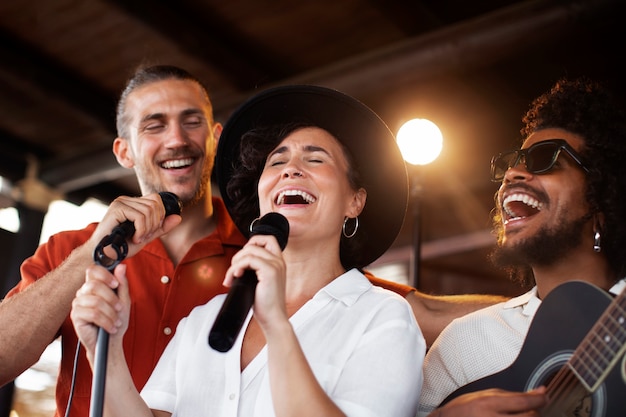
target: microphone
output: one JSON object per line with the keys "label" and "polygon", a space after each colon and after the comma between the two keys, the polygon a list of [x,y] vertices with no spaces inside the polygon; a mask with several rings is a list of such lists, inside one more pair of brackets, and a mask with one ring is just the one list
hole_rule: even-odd
{"label": "microphone", "polygon": [[[241,329],[249,311],[254,302],[255,290],[258,281],[255,270],[247,269],[240,278],[235,279],[218,314],[208,337],[208,343],[214,349],[220,352],[226,352],[231,349]],[[274,235],[282,251],[286,246],[289,233],[289,224],[286,218],[278,213],[271,212],[265,215],[253,224],[250,235]]]}
{"label": "microphone", "polygon": [[[94,260],[97,264],[106,267],[110,272],[128,255],[128,247],[127,240],[131,238],[135,232],[134,223],[127,219],[114,228],[110,234],[104,237],[96,247],[94,251]],[[159,192],[166,212],[166,216],[173,214],[180,214],[182,209],[182,203],[174,193],[168,192]],[[109,247],[117,254],[115,259],[111,258],[104,253],[104,249]]]}
{"label": "microphone", "polygon": [[[113,271],[116,266],[128,255],[128,245],[127,240],[131,238],[136,231],[133,222],[127,220],[114,227],[111,233],[103,238],[94,250],[94,261],[99,265],[106,267],[109,271]],[[94,356],[94,368],[92,378],[92,388],[89,417],[101,417],[103,410],[105,384],[108,350],[109,335],[103,328],[98,328],[98,331]],[[166,216],[173,214],[180,214],[182,209],[182,203],[178,197],[173,193],[169,192],[159,192],[166,212]],[[116,259],[111,258],[104,253],[105,247],[110,247],[116,254]]]}

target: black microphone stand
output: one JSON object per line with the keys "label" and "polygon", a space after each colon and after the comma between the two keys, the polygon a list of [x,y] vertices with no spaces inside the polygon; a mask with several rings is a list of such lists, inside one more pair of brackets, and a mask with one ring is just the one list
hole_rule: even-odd
{"label": "black microphone stand", "polygon": [[[99,265],[104,266],[108,271],[112,272],[119,263],[125,258],[128,253],[128,246],[125,237],[134,235],[134,225],[129,222],[125,222],[116,227],[111,234],[105,237],[99,244],[94,251],[94,261]],[[94,365],[89,417],[98,417],[102,416],[103,412],[105,385],[108,353],[109,335],[104,329],[98,327],[98,332],[94,356]],[[110,247],[118,255],[115,259],[108,257],[104,252],[105,247]]]}
{"label": "black microphone stand", "polygon": [[[128,251],[128,245],[127,240],[133,236],[136,230],[134,224],[127,220],[114,228],[111,234],[104,237],[94,250],[94,259],[95,263],[104,267],[111,273],[119,263],[126,258]],[[103,329],[99,327],[94,355],[94,365],[89,417],[101,417],[103,413],[106,371],[107,365],[109,338],[109,334]],[[159,192],[165,209],[166,215],[175,214],[180,214],[182,209],[182,203],[175,194],[168,192]],[[109,248],[116,253],[116,258],[109,257],[105,252],[105,248]]]}

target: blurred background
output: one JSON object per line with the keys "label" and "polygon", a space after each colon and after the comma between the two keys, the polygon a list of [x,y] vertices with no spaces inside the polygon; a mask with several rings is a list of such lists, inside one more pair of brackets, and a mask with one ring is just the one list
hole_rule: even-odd
{"label": "blurred background", "polygon": [[[444,140],[440,156],[429,165],[409,169],[413,191],[402,232],[390,250],[370,268],[385,278],[416,285],[422,291],[439,294],[474,293],[518,294],[522,291],[486,261],[495,239],[490,232],[490,214],[497,185],[489,181],[489,162],[492,155],[520,144],[521,117],[533,98],[547,90],[560,77],[585,75],[607,83],[623,103],[626,99],[624,2],[620,0],[557,1],[525,0],[176,0],[49,0],[43,1],[3,0],[0,5],[0,278],[4,294],[19,278],[19,265],[52,230],[75,229],[100,218],[104,205],[120,194],[135,195],[140,193],[132,172],[118,166],[111,152],[116,99],[129,75],[141,64],[167,63],[181,66],[201,78],[209,88],[217,120],[224,122],[235,107],[261,89],[281,84],[300,83],[323,85],[351,94],[375,110],[395,133],[408,119],[427,118],[439,126]],[[54,344],[38,365],[16,382],[16,398],[3,416],[51,416],[56,353]],[[416,251],[421,253],[417,280],[414,261]]]}

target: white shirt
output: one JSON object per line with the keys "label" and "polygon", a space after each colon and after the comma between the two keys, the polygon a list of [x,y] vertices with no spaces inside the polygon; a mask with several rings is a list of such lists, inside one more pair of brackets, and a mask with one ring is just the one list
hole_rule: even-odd
{"label": "white shirt", "polygon": [[[322,388],[348,416],[376,417],[387,416],[396,417],[415,416],[423,378],[421,369],[425,352],[425,342],[408,302],[396,293],[374,286],[358,270],[351,270],[331,282],[296,312],[290,319],[304,353]],[[208,344],[208,334],[226,295],[222,295],[195,309],[179,323],[175,336],[166,349],[141,394],[150,408],[171,412],[174,416],[235,417],[265,417],[274,416],[268,376],[267,347],[263,348],[244,370],[240,373],[240,352],[245,328],[241,331],[232,349],[225,353],[216,352]],[[246,327],[251,317],[250,313],[244,326]]]}
{"label": "white shirt", "polygon": [[[433,344],[426,357],[424,364],[424,383],[419,404],[418,417],[428,416],[442,401],[459,388],[483,377],[494,374],[510,366],[519,354],[533,318],[541,303],[535,287],[528,292],[505,302],[490,306],[454,320],[447,326]],[[626,286],[626,280],[621,280],[610,289],[610,293],[619,294]]]}

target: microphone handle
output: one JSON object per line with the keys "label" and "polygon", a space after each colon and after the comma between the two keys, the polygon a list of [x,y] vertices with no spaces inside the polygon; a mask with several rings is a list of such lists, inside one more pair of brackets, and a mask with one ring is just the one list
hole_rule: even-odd
{"label": "microphone handle", "polygon": [[235,279],[229,291],[213,326],[209,334],[209,345],[214,349],[220,352],[226,352],[231,349],[242,327],[250,309],[254,303],[256,286],[258,281],[254,270],[246,270],[242,277]]}
{"label": "microphone handle", "polygon": [[121,246],[125,241],[133,236],[136,230],[133,222],[127,220],[114,227],[111,234],[114,236],[111,244],[115,244]]}
{"label": "microphone handle", "polygon": [[[258,282],[256,271],[249,269],[244,271],[243,276],[234,280],[232,285],[210,331],[208,339],[209,345],[214,349],[221,352],[226,352],[232,347],[254,302],[256,286]],[[250,235],[273,235],[282,250],[286,247],[289,233],[289,222],[281,213],[270,212],[254,222]]]}
{"label": "microphone handle", "polygon": [[[114,227],[111,233],[103,238],[95,248],[93,256],[96,264],[101,265],[112,271],[121,261],[125,259],[128,253],[128,239],[132,238],[136,230],[133,221],[127,220]],[[180,214],[182,209],[182,203],[178,197],[173,193],[169,192],[159,192],[167,216],[174,214]],[[105,253],[106,247],[115,252],[116,257],[112,258]]]}

